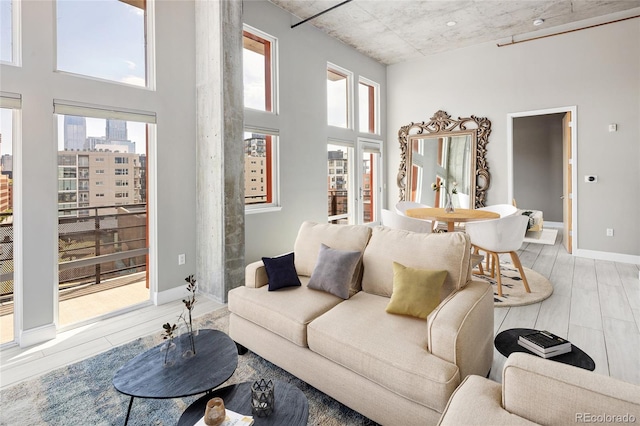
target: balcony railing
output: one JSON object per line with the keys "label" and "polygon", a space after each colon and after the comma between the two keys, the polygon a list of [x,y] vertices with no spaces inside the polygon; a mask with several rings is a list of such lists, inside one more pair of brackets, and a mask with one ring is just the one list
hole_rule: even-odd
{"label": "balcony railing", "polygon": [[[61,291],[80,286],[88,286],[100,284],[104,280],[146,271],[147,257],[147,224],[146,203],[138,204],[65,208],[59,209],[58,240],[59,278],[59,287]],[[0,225],[0,259],[2,263],[0,270],[0,302],[4,303],[13,299],[13,232],[12,213],[0,214],[3,219]]]}

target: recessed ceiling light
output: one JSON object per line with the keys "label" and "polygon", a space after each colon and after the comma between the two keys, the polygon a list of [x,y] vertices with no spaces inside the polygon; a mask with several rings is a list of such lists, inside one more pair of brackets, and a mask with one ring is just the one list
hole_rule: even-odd
{"label": "recessed ceiling light", "polygon": [[533,25],[535,26],[539,26],[541,25],[545,22],[544,19],[538,18],[533,21]]}
{"label": "recessed ceiling light", "polygon": [[458,23],[454,21],[450,21],[446,23],[447,26],[452,27],[456,25]]}

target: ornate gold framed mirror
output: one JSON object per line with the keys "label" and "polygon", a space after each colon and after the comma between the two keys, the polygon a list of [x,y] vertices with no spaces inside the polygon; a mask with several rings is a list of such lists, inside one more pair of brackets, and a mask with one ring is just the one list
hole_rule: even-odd
{"label": "ornate gold framed mirror", "polygon": [[445,191],[433,191],[432,185],[442,186],[449,194],[456,187],[457,194],[452,197],[455,206],[465,208],[476,208],[485,206],[486,192],[490,184],[490,177],[486,157],[488,138],[491,131],[491,123],[487,118],[471,117],[452,119],[450,115],[440,109],[428,122],[414,123],[401,127],[398,133],[401,154],[397,182],[400,192],[400,200],[412,201],[435,207],[444,207]]}

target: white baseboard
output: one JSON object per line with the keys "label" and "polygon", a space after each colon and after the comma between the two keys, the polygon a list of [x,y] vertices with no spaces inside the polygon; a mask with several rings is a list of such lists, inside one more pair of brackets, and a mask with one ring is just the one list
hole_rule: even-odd
{"label": "white baseboard", "polygon": [[558,228],[562,229],[564,226],[563,222],[558,222],[544,221],[543,223],[543,227],[554,228]]}
{"label": "white baseboard", "polygon": [[54,322],[46,325],[26,330],[22,330],[19,334],[18,342],[20,347],[24,348],[45,342],[56,338],[57,332]]}
{"label": "white baseboard", "polygon": [[640,256],[631,255],[616,253],[598,251],[581,249],[576,249],[575,256],[593,259],[602,260],[612,261],[617,262],[635,264],[640,264]]}
{"label": "white baseboard", "polygon": [[186,290],[186,286],[181,286],[160,292],[152,292],[152,300],[155,305],[160,305],[172,302],[177,300],[181,300],[188,296],[188,291]]}

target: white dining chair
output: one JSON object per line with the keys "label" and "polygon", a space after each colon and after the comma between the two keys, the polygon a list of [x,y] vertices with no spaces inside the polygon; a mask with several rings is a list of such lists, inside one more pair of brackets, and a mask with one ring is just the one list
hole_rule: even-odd
{"label": "white dining chair", "polygon": [[432,221],[408,217],[387,209],[382,209],[381,214],[383,227],[384,226],[395,229],[401,229],[421,233],[432,233]]}
{"label": "white dining chair", "polygon": [[[501,278],[499,254],[504,253],[509,253],[515,267],[519,270],[526,292],[531,293],[528,282],[521,263],[516,251],[522,246],[528,222],[528,217],[520,215],[513,215],[493,220],[474,222],[470,222],[466,224],[466,232],[470,238],[474,254],[478,254],[480,250],[487,253],[487,269],[490,269],[492,279],[497,273],[497,278],[498,296],[502,296]],[[481,274],[484,274],[481,262],[478,266]]]}
{"label": "white dining chair", "polygon": [[479,208],[476,210],[481,210],[494,212],[500,214],[501,218],[508,216],[515,215],[518,210],[515,206],[508,204],[496,204]]}

